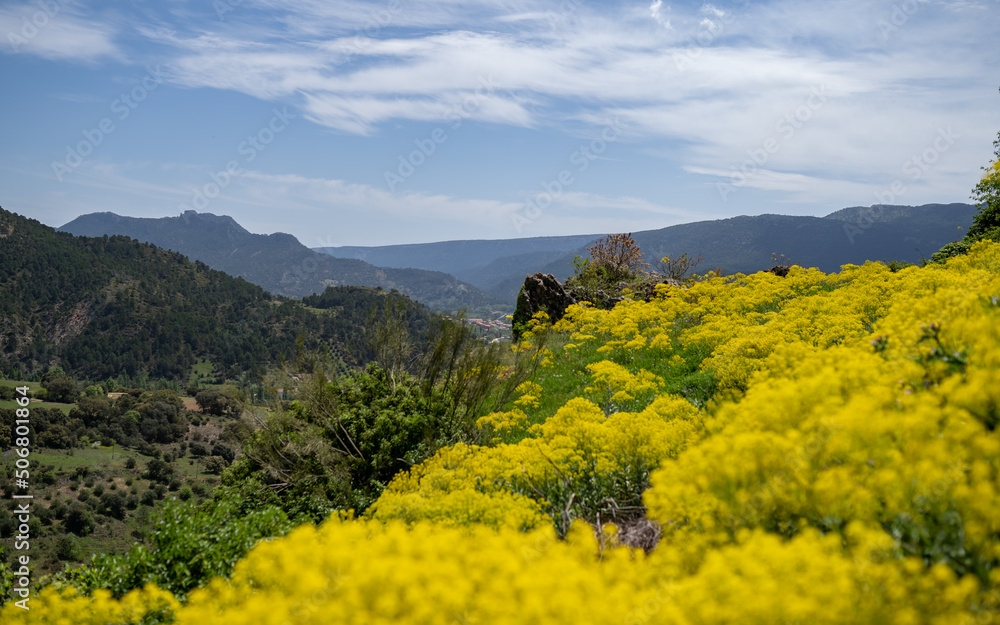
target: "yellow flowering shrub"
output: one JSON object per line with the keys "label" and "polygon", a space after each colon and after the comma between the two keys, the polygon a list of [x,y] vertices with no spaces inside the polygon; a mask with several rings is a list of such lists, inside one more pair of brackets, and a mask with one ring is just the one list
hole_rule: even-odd
{"label": "yellow flowering shrub", "polygon": [[[953,623],[977,616],[967,607],[975,601],[977,588],[945,567],[925,572],[923,564],[913,559],[897,564],[871,558],[853,559],[850,549],[867,549],[872,538],[864,531],[851,529],[846,550],[841,537],[810,531],[788,541],[761,531],[746,533],[737,542],[707,554],[695,572],[685,572],[667,550],[650,555],[620,547],[602,547],[590,527],[577,522],[564,541],[549,528],[527,532],[478,526],[451,528],[425,522],[412,525],[332,518],[320,526],[304,525],[282,538],[260,544],[238,564],[229,580],[217,579],[192,592],[185,606],[173,606],[176,625],[302,625],[335,623],[377,625],[572,623],[576,625],[616,623],[714,624],[839,623]],[[46,592],[30,612],[8,607],[0,614],[5,624],[137,623],[143,613],[132,594],[117,602],[98,592],[91,600]]]}
{"label": "yellow flowering shrub", "polygon": [[[553,328],[567,341],[549,357],[571,365],[567,378],[523,384],[511,409],[480,418],[479,425],[496,435],[489,445],[453,445],[396,477],[364,519],[338,517],[256,546],[227,579],[216,579],[180,604],[151,587],[114,600],[99,591],[91,599],[49,589],[36,597],[30,613],[7,604],[0,613],[2,623],[140,622],[149,610],[168,609],[180,625],[319,623],[575,623],[759,624],[790,623],[968,624],[997,622],[1000,608],[1000,244],[981,243],[945,264],[891,271],[879,263],[845,267],[836,275],[794,267],[784,279],[769,273],[711,278],[685,288],[661,287],[652,302],[626,301],[607,311],[577,304]],[[634,506],[658,523],[663,538],[648,552],[627,548],[629,527],[604,524],[614,506]],[[713,378],[719,392],[700,409],[671,388],[673,371],[694,366]],[[576,396],[545,404],[556,385],[580,390]]]}
{"label": "yellow flowering shrub", "polygon": [[644,369],[635,374],[631,373],[628,369],[621,365],[611,361],[605,360],[599,362],[586,365],[586,369],[590,372],[592,379],[592,386],[587,387],[584,392],[589,395],[596,396],[601,404],[609,406],[613,403],[625,403],[634,401],[638,395],[651,393],[663,386],[664,382],[661,378]]}
{"label": "yellow flowering shrub", "polygon": [[[588,399],[573,398],[546,420],[529,428],[527,437],[514,444],[501,443],[490,447],[458,445],[443,449],[433,457],[395,478],[372,508],[374,517],[382,520],[399,519],[411,522],[425,518],[451,524],[484,523],[492,526],[535,527],[545,519],[541,512],[563,511],[571,496],[579,506],[585,506],[594,481],[602,478],[629,479],[639,495],[650,472],[665,458],[673,457],[704,432],[703,414],[683,399],[663,395],[639,412],[620,412],[609,415]],[[491,414],[485,418],[495,426],[503,417]],[[603,497],[613,495],[604,491],[593,494]]]}
{"label": "yellow flowering shrub", "polygon": [[693,533],[709,547],[730,542],[742,529],[759,528],[789,536],[807,526],[838,532],[854,521],[890,532],[895,552],[911,553],[987,580],[1000,554],[1000,441],[995,431],[1000,403],[1000,310],[989,294],[1000,292],[1000,246],[978,246],[970,256],[957,258],[946,266],[904,271],[894,275],[848,268],[848,273],[896,294],[890,306],[869,308],[878,318],[867,333],[847,333],[842,341],[823,349],[823,343],[807,339],[776,346],[759,365],[760,371],[741,401],[722,404],[713,416],[712,433],[655,472],[645,498],[651,516],[661,521],[668,541],[685,541]]}

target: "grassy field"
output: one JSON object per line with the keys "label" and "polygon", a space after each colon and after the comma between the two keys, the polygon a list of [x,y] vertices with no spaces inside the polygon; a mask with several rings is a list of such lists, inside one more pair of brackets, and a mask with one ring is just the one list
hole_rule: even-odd
{"label": "grassy field", "polygon": [[[41,401],[43,402],[32,401],[28,408],[53,408],[61,410],[67,415],[74,404],[70,404]],[[38,391],[41,387],[40,383],[36,382],[31,382],[11,380],[0,380],[0,386],[12,388],[28,386],[30,392]],[[15,400],[0,400],[0,409],[11,409],[21,407]]]}
{"label": "grassy field", "polygon": [[71,471],[79,467],[87,466],[87,467],[112,469],[116,468],[123,469],[127,458],[132,457],[138,462],[147,462],[150,458],[130,450],[126,451],[121,448],[102,447],[97,449],[91,448],[65,450],[41,449],[32,453],[32,459],[43,465],[53,466],[57,471]]}
{"label": "grassy field", "polygon": [[[67,414],[68,414],[75,404],[70,404],[41,401],[43,402],[32,401],[28,407],[32,409],[35,408],[51,408],[58,409]],[[8,408],[12,409],[22,407],[14,400],[0,400],[0,409]]]}
{"label": "grassy field", "polygon": [[202,359],[198,359],[191,369],[188,382],[190,386],[210,386],[207,381],[210,380],[215,381],[214,370],[214,365],[209,361]]}
{"label": "grassy field", "polygon": [[39,382],[28,382],[22,381],[6,380],[0,379],[0,386],[9,387],[13,388],[27,385],[30,391],[35,391],[42,387]]}

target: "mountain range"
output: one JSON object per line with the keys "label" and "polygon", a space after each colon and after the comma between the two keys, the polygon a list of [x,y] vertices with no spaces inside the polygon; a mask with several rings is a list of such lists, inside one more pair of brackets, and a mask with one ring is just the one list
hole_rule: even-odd
{"label": "mountain range", "polygon": [[57,365],[73,375],[96,380],[110,377],[187,379],[195,366],[208,364],[219,379],[254,379],[286,358],[293,358],[302,350],[325,353],[348,366],[360,366],[372,360],[374,352],[365,334],[373,313],[386,310],[390,302],[405,309],[407,335],[414,345],[426,344],[432,317],[427,308],[401,295],[370,287],[328,287],[322,294],[295,300],[266,293],[262,288],[172,252],[124,236],[76,237],[0,208],[0,372],[11,374],[38,372]]}
{"label": "mountain range", "polygon": [[491,310],[504,305],[499,299],[438,270],[402,267],[378,267],[358,259],[333,257],[310,250],[291,235],[282,233],[265,235],[250,233],[231,217],[188,211],[179,216],[159,218],[135,218],[105,212],[82,215],[57,229],[79,236],[122,235],[174,251],[236,277],[241,277],[273,294],[300,297],[323,292],[326,287],[350,285],[394,289],[436,310],[450,312],[462,308],[470,310]]}
{"label": "mountain range", "polygon": [[[666,256],[676,257],[683,253],[703,259],[697,270],[703,273],[718,268],[724,273],[750,273],[773,266],[772,254],[790,259],[791,263],[835,272],[843,264],[861,264],[868,260],[897,260],[918,263],[945,244],[962,237],[977,209],[971,204],[955,203],[914,206],[884,205],[844,208],[823,217],[766,214],[697,222],[631,233],[650,264]],[[588,257],[587,247],[604,234],[555,237],[543,237],[502,241],[454,241],[424,244],[369,247],[327,247],[315,249],[329,255],[359,259],[390,267],[411,267],[443,271],[507,301],[512,301],[527,274],[542,271],[563,279],[573,274],[573,257]]]}
{"label": "mountain range", "polygon": [[[123,235],[179,252],[277,294],[298,297],[320,292],[328,285],[377,286],[398,291],[434,309],[449,312],[465,307],[474,316],[511,309],[525,275],[540,271],[564,279],[572,274],[574,257],[588,257],[588,249],[603,233],[503,240],[466,240],[370,247],[355,246],[307,248],[291,235],[280,233],[266,235],[250,233],[230,217],[189,211],[178,217],[136,218],[107,213],[86,214],[62,226],[60,230],[86,236]],[[773,266],[772,256],[783,256],[792,263],[834,272],[847,263],[859,264],[869,260],[897,260],[918,263],[948,242],[961,238],[977,210],[972,204],[954,203],[916,206],[884,205],[848,207],[821,217],[767,214],[703,221],[632,233],[648,263],[683,254],[703,258],[697,272],[719,269],[725,274],[753,272]]]}

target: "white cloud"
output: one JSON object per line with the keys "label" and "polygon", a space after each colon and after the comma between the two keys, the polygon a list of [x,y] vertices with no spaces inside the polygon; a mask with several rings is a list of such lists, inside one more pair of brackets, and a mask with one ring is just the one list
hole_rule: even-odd
{"label": "white cloud", "polygon": [[670,20],[664,17],[662,10],[662,0],[654,0],[649,8],[651,16],[657,23],[666,28],[671,28]]}
{"label": "white cloud", "polygon": [[1,49],[8,53],[26,53],[54,60],[89,61],[118,54],[118,50],[113,41],[115,31],[111,26],[79,17],[63,2],[32,4],[26,3],[0,8],[0,32],[4,39]]}
{"label": "white cloud", "polygon": [[[627,128],[620,142],[655,153],[692,173],[726,179],[770,140],[778,142],[747,187],[801,202],[825,192],[836,198],[864,195],[899,177],[902,163],[925,148],[939,128],[952,127],[963,138],[911,187],[967,196],[968,176],[984,162],[1000,120],[995,103],[998,23],[984,18],[980,9],[997,3],[949,3],[925,3],[885,40],[878,23],[891,18],[893,6],[856,0],[822,3],[782,0],[670,5],[658,0],[614,6],[568,1],[569,10],[554,14],[553,3],[533,0],[488,1],[431,0],[419,3],[247,0],[221,21],[138,28],[138,33],[167,50],[171,80],[180,86],[235,91],[257,98],[298,105],[311,122],[344,133],[376,137],[404,121],[445,124],[459,112],[462,119],[544,132],[589,135],[616,116]],[[288,189],[293,200],[313,207],[325,192],[339,206],[375,206],[409,215],[425,210],[436,219],[468,205],[477,219],[494,220],[510,207],[507,203],[471,204],[446,194],[386,196],[311,178],[267,181]],[[675,215],[655,201],[574,194],[575,220],[590,209],[666,218]],[[114,52],[111,27],[98,28],[69,13],[56,18],[90,29],[91,41],[82,36],[36,49],[35,54],[66,54],[86,40],[80,59]],[[0,26],[20,25],[20,12],[2,9]],[[241,201],[279,200],[262,187]],[[796,118],[818,88],[826,100]],[[481,98],[483,80],[493,87]]]}

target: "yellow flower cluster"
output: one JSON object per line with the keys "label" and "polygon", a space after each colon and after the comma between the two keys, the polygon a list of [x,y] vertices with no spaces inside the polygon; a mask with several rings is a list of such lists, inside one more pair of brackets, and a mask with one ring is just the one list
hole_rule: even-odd
{"label": "yellow flower cluster", "polygon": [[114,599],[108,590],[96,590],[91,597],[79,595],[73,588],[58,589],[54,586],[46,586],[37,597],[30,598],[27,610],[9,603],[0,611],[0,623],[25,625],[103,625],[123,623],[164,622],[179,609],[180,604],[171,594],[148,584],[145,588],[131,591],[119,600]]}
{"label": "yellow flower cluster", "polygon": [[[643,624],[744,623],[749,625],[875,623],[898,625],[960,623],[962,615],[976,616],[966,608],[975,600],[976,586],[941,565],[925,571],[922,562],[911,559],[898,566],[875,559],[859,561],[846,556],[841,537],[806,531],[790,541],[759,531],[743,534],[738,542],[707,554],[695,572],[686,572],[671,552],[662,549],[649,556],[623,547],[602,546],[590,527],[578,522],[564,542],[549,528],[527,532],[482,527],[450,528],[428,523],[411,525],[333,518],[318,528],[306,524],[283,538],[260,544],[237,565],[230,580],[217,579],[192,593],[184,606],[172,604],[176,625],[325,625],[329,623],[368,625],[418,625],[558,623],[639,625]],[[0,615],[10,625],[73,623],[137,623],[144,610],[136,604],[142,598],[162,603],[155,590],[146,590],[113,602],[100,592],[91,601],[47,590],[30,612],[6,608]],[[870,547],[871,535],[851,528],[846,539],[859,549]]]}
{"label": "yellow flower cluster", "polygon": [[585,387],[585,393],[596,396],[605,404],[613,402],[630,402],[636,399],[636,395],[653,392],[664,385],[663,379],[642,368],[637,374],[631,373],[626,367],[608,360],[597,362],[586,365],[586,369],[591,373],[593,380],[593,386]]}
{"label": "yellow flower cluster", "polygon": [[[676,397],[664,396],[656,399],[641,412],[618,412],[609,416],[593,402],[582,398],[571,399],[550,418],[529,428],[527,437],[514,444],[501,443],[491,447],[456,445],[442,450],[435,456],[395,478],[374,506],[374,517],[383,520],[400,519],[410,522],[425,519],[451,524],[481,523],[497,527],[531,528],[548,521],[541,511],[552,502],[522,494],[512,487],[521,483],[533,491],[552,480],[567,479],[571,481],[585,475],[611,474],[635,467],[651,470],[664,459],[673,457],[704,432],[703,415],[689,403]],[[489,415],[482,423],[510,423],[506,416]]]}
{"label": "yellow flower cluster", "polygon": [[[881,623],[894,625],[998,622],[1000,610],[1000,245],[983,242],[946,264],[891,272],[885,265],[846,266],[836,275],[794,267],[784,279],[769,273],[704,280],[687,288],[661,288],[654,302],[624,301],[608,312],[574,305],[554,328],[567,342],[552,358],[598,358],[577,363],[582,395],[547,410],[545,384],[524,384],[512,410],[483,417],[478,424],[497,436],[490,445],[454,445],[395,478],[365,519],[335,518],[259,545],[236,567],[232,576],[191,593],[183,606],[151,587],[115,601],[100,592],[90,599],[46,589],[29,613],[7,605],[0,614],[3,623],[138,622],[146,611],[169,607],[179,625],[317,623],[583,623],[666,624]],[[663,537],[649,554],[623,546],[628,528],[593,527],[577,520],[559,540],[552,523],[554,484],[598,485],[602,476],[626,474],[637,466],[652,477],[642,500]],[[665,378],[630,363],[660,361],[668,371],[694,350],[721,391],[704,410],[664,390]]]}

